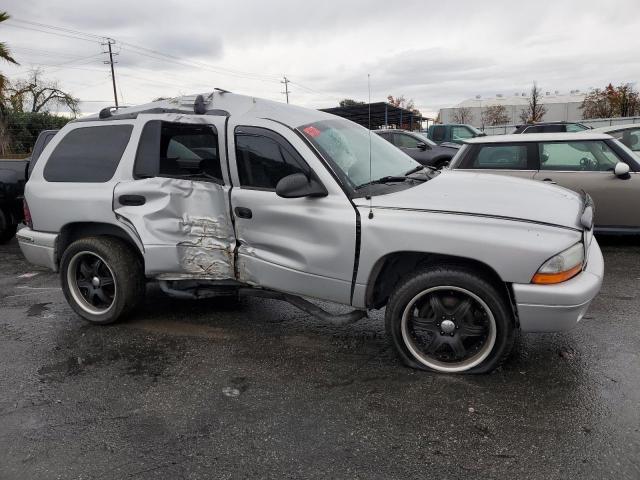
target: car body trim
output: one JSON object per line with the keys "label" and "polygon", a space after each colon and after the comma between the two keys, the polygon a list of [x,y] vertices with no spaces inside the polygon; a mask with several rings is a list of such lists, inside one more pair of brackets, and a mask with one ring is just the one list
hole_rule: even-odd
{"label": "car body trim", "polygon": [[[401,207],[377,206],[372,204],[371,208],[389,210],[412,211],[419,212],[456,215],[479,217],[527,223],[535,224],[559,228],[580,232],[582,230],[572,227],[551,223],[514,217],[488,214],[456,211],[411,208]],[[369,206],[367,205],[358,205],[361,206]]]}

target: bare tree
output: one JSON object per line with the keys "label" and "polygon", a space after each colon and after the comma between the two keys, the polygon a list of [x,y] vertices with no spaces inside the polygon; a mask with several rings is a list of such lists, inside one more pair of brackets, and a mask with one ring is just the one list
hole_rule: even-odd
{"label": "bare tree", "polygon": [[364,105],[366,103],[364,102],[355,100],[347,98],[345,98],[339,102],[339,106],[342,107],[347,107],[360,105]]}
{"label": "bare tree", "polygon": [[454,110],[453,119],[454,123],[458,123],[463,124],[471,122],[473,116],[471,108],[467,107],[460,107]]}
{"label": "bare tree", "polygon": [[507,124],[510,120],[506,107],[503,105],[493,105],[485,108],[482,112],[482,121],[483,125],[487,125],[491,126]]}
{"label": "bare tree", "polygon": [[542,121],[544,116],[547,112],[545,107],[540,102],[542,95],[541,90],[537,87],[537,83],[534,81],[530,94],[528,105],[528,107],[522,110],[520,118],[523,123],[534,123]]}
{"label": "bare tree", "polygon": [[11,86],[6,89],[9,95],[9,101],[12,109],[17,112],[49,112],[52,106],[66,107],[76,117],[79,112],[79,99],[60,89],[57,81],[44,79],[42,71],[38,69],[32,71],[27,79],[18,80]]}

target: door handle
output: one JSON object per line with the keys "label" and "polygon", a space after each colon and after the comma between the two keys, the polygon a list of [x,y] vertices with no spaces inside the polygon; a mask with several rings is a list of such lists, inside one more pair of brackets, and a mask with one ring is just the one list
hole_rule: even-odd
{"label": "door handle", "polygon": [[237,217],[245,219],[251,219],[252,217],[252,213],[251,209],[244,207],[235,207],[234,211]]}
{"label": "door handle", "polygon": [[541,181],[553,184],[557,184],[558,183],[554,181],[550,178],[546,178]]}
{"label": "door handle", "polygon": [[134,195],[126,194],[118,197],[118,201],[121,205],[126,206],[143,206],[146,202],[146,198],[141,195]]}

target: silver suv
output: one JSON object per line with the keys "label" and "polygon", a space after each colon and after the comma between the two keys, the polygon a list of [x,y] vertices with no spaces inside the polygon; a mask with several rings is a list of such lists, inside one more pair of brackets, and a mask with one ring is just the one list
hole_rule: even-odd
{"label": "silver suv", "polygon": [[[186,97],[115,111],[108,110],[66,125],[47,146],[25,187],[27,227],[18,232],[20,247],[29,261],[59,271],[64,294],[72,308],[83,318],[97,324],[110,323],[131,313],[144,295],[146,281],[157,281],[167,294],[185,298],[225,295],[254,295],[284,300],[318,317],[340,323],[354,322],[366,315],[367,310],[385,307],[386,329],[404,363],[412,367],[443,372],[489,372],[509,355],[516,328],[529,333],[566,330],[578,322],[599,290],[603,273],[603,258],[592,232],[593,209],[589,198],[555,186],[512,178],[453,171],[438,172],[420,165],[386,141],[354,123],[329,114],[216,90],[211,94]],[[351,312],[333,316],[302,297],[312,297],[353,307]]]}

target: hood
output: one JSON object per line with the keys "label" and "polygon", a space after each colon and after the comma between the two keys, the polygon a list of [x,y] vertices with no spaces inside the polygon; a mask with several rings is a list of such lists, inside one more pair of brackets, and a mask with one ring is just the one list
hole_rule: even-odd
{"label": "hood", "polygon": [[[583,208],[583,200],[580,195],[570,190],[541,182],[499,175],[473,173],[453,170],[443,170],[438,176],[418,186],[390,194],[372,196],[372,207],[446,212],[495,217],[504,217],[516,220],[555,225],[583,230],[580,219]],[[360,206],[367,206],[369,202],[361,198],[355,203]]]}

